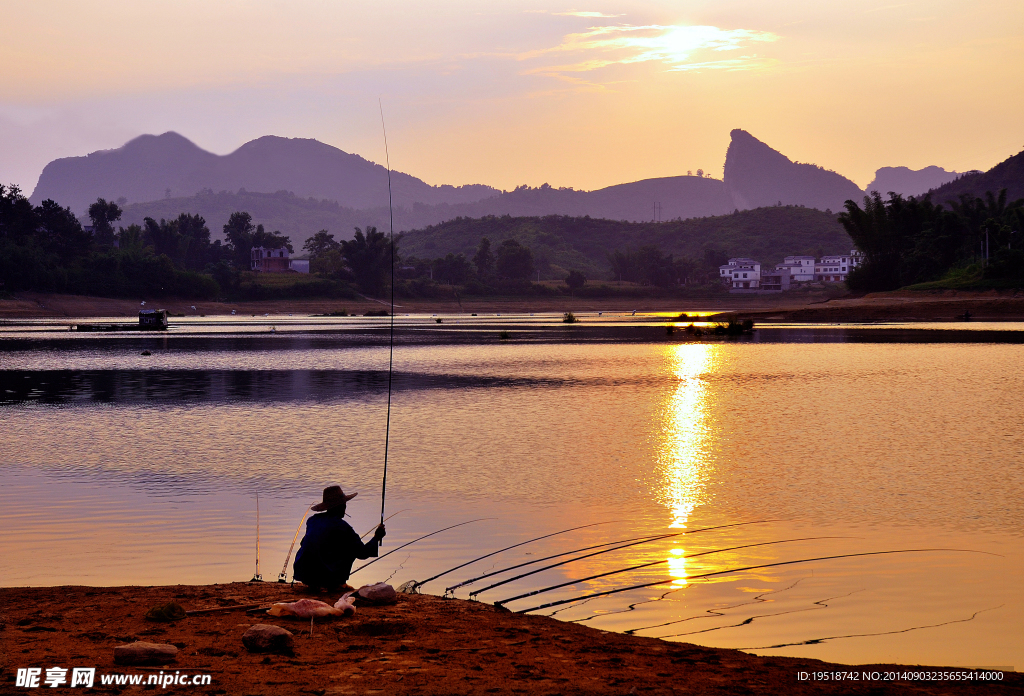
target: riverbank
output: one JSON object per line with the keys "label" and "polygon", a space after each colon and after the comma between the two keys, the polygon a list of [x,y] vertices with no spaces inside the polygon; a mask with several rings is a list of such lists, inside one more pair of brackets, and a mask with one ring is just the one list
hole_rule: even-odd
{"label": "riverbank", "polygon": [[[167,692],[214,694],[590,694],[761,693],[765,694],[894,693],[943,694],[955,693],[1024,694],[1024,675],[1005,672],[1001,681],[902,680],[904,672],[950,673],[951,668],[880,665],[846,666],[799,658],[760,657],[733,650],[716,649],[607,632],[543,617],[499,612],[491,605],[424,595],[401,595],[396,606],[360,607],[353,617],[310,623],[255,615],[239,609],[196,615],[171,623],[152,623],[143,617],[150,608],[173,601],[190,610],[273,601],[292,601],[301,597],[291,586],[277,583],[236,583],[205,586],[0,588],[0,691],[14,694],[17,668],[95,667],[97,674],[210,674],[210,686],[168,686]],[[113,664],[114,647],[137,641],[172,644],[179,648],[175,662],[161,667],[123,667]],[[247,627],[260,623],[280,625],[294,633],[294,655],[250,654],[240,640]],[[799,673],[857,674],[861,679],[824,682],[799,678]],[[132,692],[140,687],[100,685],[98,675],[94,691],[104,693]],[[896,674],[896,682],[866,680],[864,674]]]}
{"label": "riverbank", "polygon": [[[713,298],[571,298],[557,297],[463,298],[460,304],[448,300],[398,299],[395,310],[400,313],[499,313],[508,314],[538,312],[711,312],[734,313],[760,321],[804,322],[955,321],[969,313],[971,319],[987,321],[1024,321],[1024,290],[972,292],[949,290],[902,291],[830,298],[823,292],[806,292],[770,295],[725,295]],[[370,299],[348,300],[315,299],[244,302],[208,302],[169,299],[150,302],[145,306],[167,308],[172,314],[185,316],[248,315],[327,314],[341,311],[359,315],[389,307],[386,303]],[[141,305],[133,300],[36,293],[18,293],[6,299],[0,299],[0,319],[117,317],[136,318]]]}

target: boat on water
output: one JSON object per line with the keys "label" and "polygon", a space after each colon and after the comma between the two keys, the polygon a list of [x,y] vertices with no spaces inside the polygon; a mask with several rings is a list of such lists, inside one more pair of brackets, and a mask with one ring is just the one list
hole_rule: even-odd
{"label": "boat on water", "polygon": [[97,323],[79,324],[70,326],[70,330],[74,331],[89,332],[147,331],[162,331],[168,329],[168,313],[166,309],[146,309],[139,312],[138,324],[123,324]]}

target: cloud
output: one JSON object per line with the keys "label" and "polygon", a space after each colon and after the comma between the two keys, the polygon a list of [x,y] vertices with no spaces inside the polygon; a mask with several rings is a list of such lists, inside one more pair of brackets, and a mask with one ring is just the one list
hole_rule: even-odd
{"label": "cloud", "polygon": [[592,71],[618,64],[659,63],[666,65],[673,71],[689,71],[715,69],[742,70],[761,68],[772,63],[748,51],[739,56],[722,56],[721,53],[749,49],[752,44],[774,42],[780,38],[774,33],[743,29],[723,29],[712,26],[676,26],[648,25],[640,26],[621,24],[617,25],[593,27],[584,32],[565,35],[558,46],[519,55],[521,61],[536,61],[555,55],[569,55],[574,58],[568,63],[538,67],[527,72],[538,74],[559,75]]}
{"label": "cloud", "polygon": [[566,11],[568,12],[551,13],[556,16],[568,16],[590,18],[614,18],[624,16],[620,14],[612,15],[594,11]]}

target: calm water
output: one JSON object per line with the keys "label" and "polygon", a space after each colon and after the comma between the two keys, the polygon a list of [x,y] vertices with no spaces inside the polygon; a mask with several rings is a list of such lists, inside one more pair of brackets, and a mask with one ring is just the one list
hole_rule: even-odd
{"label": "calm water", "polygon": [[[356,575],[354,581],[423,579],[488,551],[570,527],[601,523],[504,552],[429,583],[423,590],[435,593],[474,576],[574,549],[653,534],[690,533],[582,559],[480,593],[479,600],[492,601],[649,562],[655,565],[577,583],[508,604],[514,610],[644,583],[664,583],[539,611],[601,628],[773,654],[798,655],[851,663],[874,661],[1019,668],[1024,662],[1024,543],[1024,375],[1020,325],[767,327],[750,339],[691,342],[644,317],[604,317],[569,328],[551,317],[447,317],[440,327],[429,317],[400,318],[387,501],[389,520],[384,551],[447,525],[483,518],[395,552]],[[205,583],[247,580],[255,571],[255,495],[260,497],[261,573],[276,580],[304,509],[331,482],[361,493],[349,507],[357,531],[371,530],[379,513],[387,373],[386,324],[379,320],[273,317],[182,321],[164,337],[75,335],[44,321],[0,328],[0,555],[5,559],[3,585]],[[708,573],[819,557],[911,549],[929,550],[777,565],[701,578]],[[555,559],[459,589],[459,597]],[[498,328],[510,330],[511,341],[498,341]]]}

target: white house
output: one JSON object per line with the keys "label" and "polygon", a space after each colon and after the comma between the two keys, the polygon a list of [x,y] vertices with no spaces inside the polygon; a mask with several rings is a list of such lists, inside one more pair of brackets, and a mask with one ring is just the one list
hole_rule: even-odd
{"label": "white house", "polygon": [[776,270],[788,269],[790,273],[790,278],[792,282],[806,282],[813,281],[815,277],[815,258],[812,256],[787,256],[782,263],[776,265]]}
{"label": "white house", "polygon": [[848,275],[858,264],[863,262],[863,253],[855,249],[846,255],[825,255],[815,265],[815,279],[822,282],[843,282],[847,280]]}
{"label": "white house", "polygon": [[285,272],[292,271],[302,273],[309,273],[309,259],[291,258],[288,249],[284,247],[272,249],[261,247],[254,247],[251,251],[251,270],[258,272]]}
{"label": "white house", "polygon": [[251,250],[251,270],[259,272],[283,272],[289,270],[290,263],[289,252],[286,247],[272,249],[261,247],[253,247]]}
{"label": "white house", "polygon": [[761,274],[761,262],[748,258],[742,257],[729,259],[728,263],[720,267],[720,278],[730,287],[736,289],[755,289],[759,287]]}

